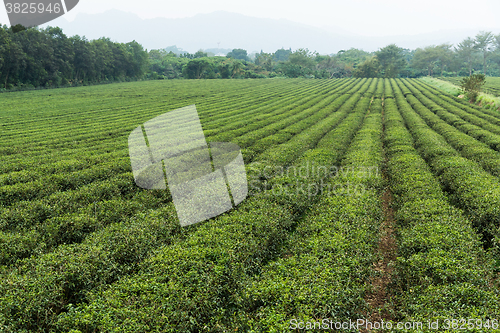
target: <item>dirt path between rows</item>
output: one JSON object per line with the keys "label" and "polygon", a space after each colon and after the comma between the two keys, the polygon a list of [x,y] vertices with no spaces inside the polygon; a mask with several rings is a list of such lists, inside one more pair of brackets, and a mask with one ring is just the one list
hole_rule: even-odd
{"label": "dirt path between rows", "polygon": [[[380,230],[380,238],[377,251],[381,258],[373,267],[375,273],[370,282],[372,290],[365,298],[371,309],[368,319],[371,323],[377,322],[379,323],[389,321],[393,319],[390,313],[393,313],[390,298],[390,294],[388,289],[391,281],[392,269],[392,263],[395,262],[397,251],[397,244],[395,236],[395,222],[394,211],[392,207],[393,198],[390,188],[387,186],[382,194],[383,221]],[[384,330],[375,330],[365,329],[361,332],[370,332],[375,331],[380,332]],[[387,182],[388,178],[384,169],[383,176]],[[385,126],[383,126],[383,131],[385,134]],[[384,112],[382,111],[383,120],[384,118]]]}
{"label": "dirt path between rows", "polygon": [[[391,281],[392,265],[396,258],[397,245],[394,233],[394,224],[395,226],[394,212],[391,206],[392,200],[392,194],[387,187],[382,195],[383,205],[384,220],[381,226],[380,232],[381,236],[378,246],[378,252],[382,258],[374,265],[375,275],[371,280],[372,292],[367,296],[366,300],[371,307],[372,311],[368,319],[371,323],[391,320],[391,306],[389,296],[388,287]],[[371,330],[367,330],[369,333]]]}

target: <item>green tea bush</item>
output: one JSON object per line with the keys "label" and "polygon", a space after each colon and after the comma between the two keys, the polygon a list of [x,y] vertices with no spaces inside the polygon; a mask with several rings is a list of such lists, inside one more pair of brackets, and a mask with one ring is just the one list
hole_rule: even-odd
{"label": "green tea bush", "polygon": [[[383,191],[387,185],[393,191],[398,246],[386,307],[393,309],[394,320],[431,319],[449,317],[498,317],[499,299],[495,263],[481,245],[484,239],[493,245],[498,219],[495,177],[480,169],[479,162],[493,170],[495,159],[486,160],[485,151],[493,152],[500,116],[409,81],[376,79],[300,80],[242,80],[156,81],[5,94],[0,102],[2,130],[0,153],[0,331],[13,332],[220,332],[229,331],[280,332],[290,330],[290,320],[343,319],[369,318],[381,308],[371,308],[367,300],[373,291],[372,280],[379,275],[372,267],[382,259],[377,250],[381,235]],[[195,103],[208,141],[232,141],[242,146],[248,180],[270,187],[258,190],[232,210],[207,221],[181,229],[169,191],[147,190],[136,187],[129,163],[127,137],[134,128],[164,112]],[[305,165],[338,168],[335,175],[310,174],[305,178],[292,172],[284,176],[266,171],[268,167],[298,168]],[[336,192],[320,192],[308,193],[308,185],[326,185]],[[273,191],[302,181],[307,186],[297,191]],[[386,182],[381,174],[387,156]],[[426,117],[420,118],[406,98]],[[480,141],[469,141],[464,133]]]}
{"label": "green tea bush", "polygon": [[[398,309],[396,321],[424,321],[449,318],[467,318],[478,315],[483,316],[483,320],[500,312],[498,290],[487,287],[493,277],[492,272],[493,263],[483,250],[479,239],[470,222],[461,211],[450,205],[445,194],[441,191],[439,181],[434,177],[430,168],[414,147],[412,137],[405,126],[405,121],[416,140],[415,144],[426,136],[428,146],[434,141],[439,148],[443,143],[442,139],[433,138],[422,122],[411,113],[404,96],[398,86],[399,82],[391,81],[395,91],[396,101],[386,99],[385,108],[385,133],[384,140],[387,146],[388,173],[397,208],[396,219],[400,228],[398,234],[398,256],[393,274],[393,306]],[[427,152],[427,158],[452,158],[456,154],[447,155],[439,149],[433,153]]]}
{"label": "green tea bush", "polygon": [[[341,314],[345,317],[356,306],[359,312],[367,306],[362,298],[367,269],[375,257],[369,254],[377,240],[369,232],[376,233],[378,220],[368,220],[381,212],[372,204],[377,203],[373,192],[365,193],[358,202],[347,196],[326,199],[313,209],[314,213],[308,212],[308,208],[316,202],[316,198],[303,195],[270,194],[264,192],[246,200],[234,211],[201,225],[183,241],[162,249],[153,257],[145,262],[139,274],[119,281],[106,290],[96,292],[89,296],[91,302],[72,309],[62,316],[58,324],[62,331],[74,326],[81,330],[101,330],[112,331],[119,327],[128,331],[158,330],[168,332],[203,328],[207,331],[240,329],[246,331],[284,328],[292,315]],[[279,161],[301,165],[315,161],[316,151],[324,151],[322,163],[333,164],[340,159],[364,119],[370,99],[362,98],[348,117],[319,141],[316,148],[299,155],[299,159],[284,159]],[[348,219],[346,214],[355,208],[359,218]],[[263,154],[257,159],[265,165],[269,155]],[[342,240],[347,232],[357,240]],[[345,255],[345,251],[356,255],[356,261]],[[290,175],[286,180],[293,181],[301,177]],[[252,171],[258,173],[258,165],[253,162]],[[276,184],[284,179],[269,179]],[[377,150],[369,151],[375,154],[381,151],[380,145]],[[343,222],[357,223],[358,228]],[[345,287],[348,282],[351,287],[346,293]],[[320,217],[312,218],[315,214],[326,214]],[[138,295],[132,298],[119,295]],[[332,207],[327,213],[323,207]],[[137,313],[136,308],[147,309]],[[331,224],[342,216],[346,217]],[[359,278],[352,280],[353,274]]]}
{"label": "green tea bush", "polygon": [[[500,195],[500,183],[498,179],[482,169],[481,165],[493,174],[497,174],[498,162],[497,153],[478,143],[469,137],[444,122],[418,102],[416,98],[409,96],[408,100],[416,111],[407,108],[405,99],[399,97],[400,109],[414,137],[416,146],[440,178],[443,189],[450,192],[453,203],[466,211],[474,225],[480,233],[489,248],[493,245],[498,246],[500,227],[498,223],[500,219],[500,208],[498,199]],[[425,117],[434,128],[448,139],[451,144],[446,143],[442,136],[430,129],[424,121],[418,116],[416,112]],[[471,160],[459,156],[450,144],[460,149],[462,154],[471,158]]]}

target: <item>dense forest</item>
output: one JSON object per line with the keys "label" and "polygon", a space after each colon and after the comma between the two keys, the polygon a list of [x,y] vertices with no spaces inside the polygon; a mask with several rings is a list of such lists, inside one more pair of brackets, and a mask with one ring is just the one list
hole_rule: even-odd
{"label": "dense forest", "polygon": [[108,82],[137,79],[143,78],[148,68],[148,55],[141,45],[135,41],[125,44],[113,42],[106,38],[91,41],[79,36],[67,37],[59,27],[49,27],[45,29],[32,28],[26,29],[20,25],[9,28],[3,25],[0,29],[0,89],[28,89],[38,87],[54,87],[102,82]]}
{"label": "dense forest", "polygon": [[457,45],[445,44],[410,50],[391,44],[371,53],[357,49],[343,50],[331,55],[323,55],[304,49],[281,49],[271,53],[259,53],[249,54],[244,49],[235,49],[222,55],[216,55],[208,50],[194,53],[181,52],[174,46],[159,50],[145,50],[138,42],[120,43],[104,38],[90,41],[78,35],[67,37],[60,28],[54,27],[27,29],[21,26],[6,27],[0,25],[0,91],[85,85],[89,84],[150,79],[227,79],[284,77],[295,78],[392,77],[449,76],[467,76],[477,72],[484,73],[489,76],[500,76],[500,35],[494,35],[490,32],[480,32],[474,38],[469,37]]}

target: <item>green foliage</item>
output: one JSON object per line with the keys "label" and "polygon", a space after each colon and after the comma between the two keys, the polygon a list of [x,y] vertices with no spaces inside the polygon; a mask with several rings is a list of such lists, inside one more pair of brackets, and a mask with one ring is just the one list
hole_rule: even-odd
{"label": "green foliage", "polygon": [[182,70],[183,66],[189,62],[188,58],[184,57],[177,57],[176,54],[171,51],[167,53],[166,51],[162,50],[151,50],[149,53],[149,79],[174,79],[182,77]]}
{"label": "green foliage", "polygon": [[283,75],[289,78],[307,77],[313,75],[316,64],[314,58],[314,54],[310,53],[308,49],[299,49],[292,53],[288,57],[288,61],[283,63],[279,64],[277,71]]}
{"label": "green foliage", "polygon": [[210,64],[208,60],[206,59],[201,58],[199,59],[195,59],[188,62],[183,68],[183,74],[186,78],[191,79],[199,79],[203,76],[204,72],[208,69]]}
{"label": "green foliage", "polygon": [[[108,37],[90,41],[80,36],[67,37],[60,28],[52,27],[41,29],[16,26],[9,28],[3,25],[0,29],[0,91],[13,90],[28,90],[66,86],[75,86],[146,79],[160,80],[167,79],[205,79],[297,77],[312,78],[376,77],[415,77],[438,74],[442,76],[470,75],[479,70],[494,76],[500,75],[500,37],[484,30],[472,38],[467,38],[452,49],[452,45],[444,44],[413,50],[404,49],[392,44],[372,53],[353,48],[329,55],[312,54],[306,49],[280,49],[272,53],[261,53],[255,55],[255,64],[251,62],[246,50],[234,49],[226,54],[230,62],[225,63],[211,52],[200,50],[192,54],[174,45],[163,49],[146,52],[141,45],[134,41],[125,44],[112,42]],[[497,102],[482,98],[488,108],[497,107]],[[190,60],[207,59],[208,65],[202,61],[187,66]],[[230,51],[223,49],[209,49],[216,53]]]}
{"label": "green foliage", "polygon": [[25,31],[27,28],[20,24],[16,24],[18,25],[11,26],[11,30],[13,33],[22,32],[20,31]]}
{"label": "green foliage", "polygon": [[314,74],[316,78],[335,78],[350,77],[351,68],[350,65],[347,65],[338,60],[336,57],[330,56],[326,56],[316,55],[315,60],[317,62],[316,67],[315,74]]}
{"label": "green foliage", "polygon": [[314,60],[314,54],[313,54],[307,49],[299,49],[290,54],[288,60],[292,65],[297,65],[307,69],[312,70],[316,64]]}
{"label": "green foliage", "polygon": [[[408,115],[423,125],[421,130],[423,131],[425,122],[436,131],[427,133],[426,139],[421,138],[417,140],[432,140],[436,141],[445,138],[447,142],[443,142],[439,145],[424,144],[420,145],[433,165],[439,172],[456,202],[467,211],[472,221],[481,233],[487,246],[498,246],[497,242],[499,238],[499,226],[492,222],[500,218],[496,215],[500,211],[496,198],[500,196],[500,184],[496,176],[500,174],[498,169],[499,157],[498,153],[490,149],[489,145],[482,143],[461,132],[441,119],[441,117],[463,130],[460,119],[449,114],[440,107],[425,97],[413,87],[409,86],[416,97],[408,96],[408,101],[423,120],[416,119],[414,115]],[[491,135],[483,139],[497,150],[499,137]],[[464,124],[469,131],[478,129]],[[463,156],[458,156],[457,151]],[[432,112],[426,106],[431,107]],[[440,138],[437,133],[442,134]]]}
{"label": "green foliage", "polygon": [[380,63],[381,73],[383,77],[390,78],[398,77],[400,73],[405,66],[406,62],[403,49],[394,44],[391,44],[374,53],[375,54],[379,63]]}
{"label": "green foliage", "polygon": [[[387,149],[390,183],[397,207],[396,219],[399,226],[398,255],[393,276],[395,306],[400,309],[397,320],[405,321],[410,320],[427,321],[452,317],[464,317],[474,314],[490,316],[499,312],[498,302],[499,296],[498,290],[487,287],[487,281],[491,280],[494,263],[486,254],[471,221],[458,209],[449,203],[446,195],[441,189],[440,182],[446,188],[458,178],[457,183],[469,190],[479,188],[471,184],[464,185],[462,177],[469,173],[472,169],[457,165],[446,168],[440,162],[461,160],[444,139],[428,128],[415,112],[406,100],[399,87],[405,87],[401,81],[390,80],[396,98],[386,100],[384,105],[385,113],[385,141]],[[418,91],[412,89],[405,97],[412,99],[412,94],[420,95]],[[443,178],[443,174],[450,175]]]}
{"label": "green foliage", "polygon": [[282,62],[287,61],[289,57],[289,56],[292,52],[291,50],[279,49],[273,55],[273,59],[277,62],[281,61]]}
{"label": "green foliage", "polygon": [[279,67],[278,72],[279,72],[286,77],[291,78],[305,77],[311,73],[311,71],[307,68],[305,68],[297,64],[287,63],[283,63],[285,64],[280,64]]}
{"label": "green foliage", "polygon": [[353,72],[353,76],[359,78],[363,77],[368,78],[372,78],[379,77],[380,72],[381,68],[379,61],[377,57],[373,57],[360,64]]}
{"label": "green foliage", "polygon": [[0,86],[5,89],[32,89],[36,87],[57,87],[71,85],[79,85],[93,83],[132,80],[142,79],[147,69],[148,64],[147,53],[140,44],[134,41],[125,44],[113,42],[105,38],[89,41],[79,36],[67,37],[60,28],[48,27],[44,29],[20,27],[16,26],[9,29],[0,26],[0,80]]}
{"label": "green foliage", "polygon": [[484,87],[485,81],[485,75],[483,74],[474,74],[468,77],[465,77],[462,79],[461,86],[464,92],[471,101],[471,102],[475,103],[479,94],[482,90],[483,85]]}
{"label": "green foliage", "polygon": [[493,46],[494,36],[491,32],[484,31],[482,31],[476,35],[475,42],[475,47],[478,51],[482,52],[483,58],[483,74],[487,75],[486,74],[486,63],[487,57],[491,54],[489,53],[493,50]]}
{"label": "green foliage", "polygon": [[365,61],[371,57],[370,53],[356,48],[352,48],[348,50],[342,50],[338,52],[334,56],[335,60],[350,67],[354,68]]}
{"label": "green foliage", "polygon": [[249,59],[248,54],[247,56],[247,51],[243,49],[234,49],[226,55],[229,58],[237,59],[245,61],[248,61]]}
{"label": "green foliage", "polygon": [[201,50],[197,51],[194,55],[194,58],[201,58],[209,56],[206,54],[208,53],[203,52],[203,50]]}
{"label": "green foliage", "polygon": [[[166,332],[174,332],[180,329],[195,330],[204,326],[209,330],[223,329],[262,330],[285,328],[289,319],[295,317],[312,317],[321,309],[321,314],[327,316],[335,314],[346,318],[354,311],[361,314],[366,307],[362,297],[364,289],[358,279],[353,280],[352,275],[369,277],[364,273],[376,257],[371,254],[377,239],[370,236],[377,228],[379,211],[372,192],[356,199],[356,203],[347,197],[329,198],[308,216],[300,217],[316,199],[312,198],[264,194],[247,200],[237,211],[203,225],[190,235],[189,240],[163,249],[154,257],[144,263],[144,272],[117,283],[104,292],[98,291],[90,296],[91,303],[73,309],[62,317],[58,324],[62,328],[71,327],[113,330],[115,326],[130,331],[143,331],[153,327]],[[324,151],[325,163],[337,161],[363,120],[370,98],[366,97],[346,120],[317,145],[322,148],[310,150],[296,160],[296,153],[287,157],[277,156],[281,162],[302,165],[316,158],[315,152]],[[317,121],[315,125],[301,133],[302,139],[309,137],[327,125]],[[344,215],[355,210],[359,217],[355,220],[348,220],[360,227],[352,229]],[[321,209],[325,204],[337,207],[327,213]],[[357,242],[351,242],[345,237],[346,232],[356,238]],[[290,226],[297,226],[300,233],[290,233]],[[329,219],[347,222],[330,225]],[[343,255],[346,250],[358,259]],[[353,181],[357,178],[343,178],[342,182]],[[193,301],[204,306],[192,308]],[[132,294],[141,296],[137,298],[122,297]],[[301,299],[301,306],[295,303],[296,296]],[[348,292],[336,292],[348,286]],[[368,216],[365,207],[372,207]],[[303,283],[313,278],[315,283]],[[333,145],[337,153],[330,153]],[[365,82],[362,92],[369,87]],[[283,293],[284,285],[290,292]],[[270,160],[267,153],[262,159]],[[361,144],[355,154],[363,149]],[[380,147],[373,154],[381,153]],[[146,311],[137,312],[136,307]],[[352,109],[345,105],[345,111]],[[288,253],[283,259],[281,253]],[[165,295],[158,299],[158,293]],[[324,231],[318,235],[317,229]]]}
{"label": "green foliage", "polygon": [[270,71],[273,69],[273,58],[272,54],[266,53],[260,52],[262,53],[256,54],[255,64],[261,66],[267,71],[269,72]]}
{"label": "green foliage", "polygon": [[468,72],[469,76],[472,75],[474,56],[475,58],[475,53],[476,49],[475,42],[471,37],[468,37],[456,46],[456,51],[461,60],[467,64]]}
{"label": "green foliage", "polygon": [[416,50],[411,62],[412,67],[427,73],[428,76],[432,76],[436,70],[440,69],[441,77],[446,67],[450,69],[453,65],[453,54],[450,44],[444,44],[437,46],[430,46],[423,49],[419,48]]}

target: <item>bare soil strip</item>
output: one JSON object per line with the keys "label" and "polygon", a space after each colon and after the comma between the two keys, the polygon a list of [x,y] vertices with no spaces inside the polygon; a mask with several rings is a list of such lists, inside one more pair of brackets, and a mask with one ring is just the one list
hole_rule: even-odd
{"label": "bare soil strip", "polygon": [[[390,300],[390,295],[388,288],[391,281],[392,271],[392,263],[395,261],[397,252],[397,244],[394,232],[395,224],[394,211],[392,207],[393,198],[390,188],[387,186],[384,190],[382,197],[383,212],[384,220],[381,226],[380,233],[381,237],[378,246],[378,252],[381,256],[381,260],[374,264],[374,269],[376,273],[371,280],[372,291],[367,295],[365,299],[369,305],[372,312],[369,314],[368,319],[371,323],[384,321],[385,322],[393,319],[391,313],[393,313]],[[383,176],[387,181],[387,175],[383,171]],[[372,332],[369,329],[362,332]],[[383,129],[385,133],[385,125]],[[382,110],[382,117],[384,115]],[[382,330],[376,330],[379,332]]]}
{"label": "bare soil strip", "polygon": [[395,226],[394,212],[391,206],[392,200],[392,194],[389,188],[386,188],[382,196],[383,202],[384,221],[380,229],[381,236],[378,247],[378,251],[382,259],[373,266],[376,273],[371,282],[372,289],[372,293],[368,295],[366,300],[372,309],[372,312],[369,318],[370,322],[381,322],[381,320],[388,321],[392,319],[389,299],[390,295],[387,289],[391,281],[392,265],[390,264],[396,260],[397,245],[394,233],[394,224]]}

